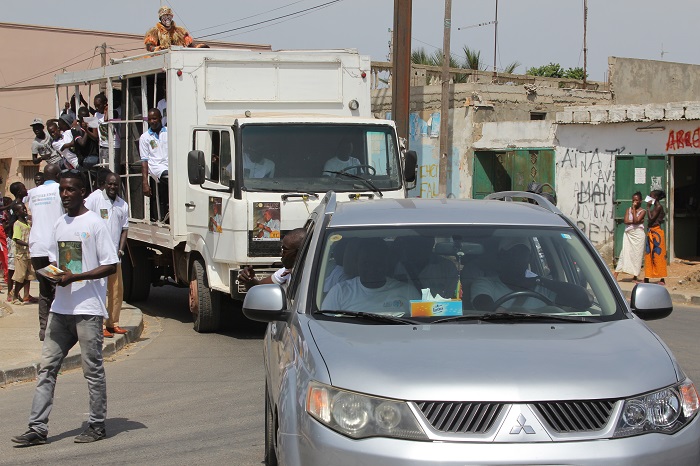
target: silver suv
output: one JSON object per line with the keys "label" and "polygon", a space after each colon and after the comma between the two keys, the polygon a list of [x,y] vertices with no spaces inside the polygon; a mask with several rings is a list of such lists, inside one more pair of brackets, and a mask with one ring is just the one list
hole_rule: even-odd
{"label": "silver suv", "polygon": [[330,192],[306,222],[307,235],[287,286],[261,285],[252,288],[244,301],[244,313],[251,319],[269,322],[264,341],[265,374],[265,452],[267,465],[348,465],[465,464],[696,465],[700,464],[700,427],[697,392],[664,343],[641,321],[668,317],[673,307],[666,288],[649,284],[636,285],[629,306],[597,252],[575,225],[543,197],[528,193],[498,193],[482,201],[416,199],[339,202]]}

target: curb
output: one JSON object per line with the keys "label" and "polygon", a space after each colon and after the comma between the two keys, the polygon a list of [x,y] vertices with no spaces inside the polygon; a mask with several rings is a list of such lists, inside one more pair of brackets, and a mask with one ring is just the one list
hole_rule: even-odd
{"label": "curb", "polygon": [[[127,344],[136,341],[141,336],[144,327],[143,320],[143,315],[140,310],[124,302],[123,309],[131,307],[135,311],[129,320],[121,326],[127,329],[127,333],[122,335],[116,335],[111,339],[105,339],[105,343],[103,347],[103,358],[107,358],[113,356]],[[38,373],[40,361],[35,361],[26,365],[5,369],[0,369],[0,387],[13,383],[31,381],[36,380]],[[81,354],[77,344],[69,353],[64,360],[59,373],[68,370],[82,367]]]}

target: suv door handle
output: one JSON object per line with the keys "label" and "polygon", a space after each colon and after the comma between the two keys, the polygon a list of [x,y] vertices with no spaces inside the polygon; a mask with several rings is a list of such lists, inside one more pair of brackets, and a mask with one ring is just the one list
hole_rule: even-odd
{"label": "suv door handle", "polygon": [[188,201],[190,202],[186,202],[184,205],[189,208],[189,207],[193,208],[197,206],[196,205],[193,201]]}

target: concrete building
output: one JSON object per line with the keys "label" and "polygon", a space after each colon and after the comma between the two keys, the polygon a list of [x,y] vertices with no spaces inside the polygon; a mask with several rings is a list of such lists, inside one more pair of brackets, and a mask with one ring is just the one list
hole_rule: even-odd
{"label": "concrete building", "polygon": [[[31,162],[31,141],[35,138],[29,125],[35,117],[45,120],[57,117],[63,104],[70,99],[69,95],[56,95],[53,84],[56,73],[94,68],[113,59],[145,53],[142,35],[8,23],[0,23],[0,41],[6,45],[3,49],[3,69],[0,75],[0,188],[4,193],[13,181],[23,181],[29,188],[34,186],[33,177],[39,167]],[[210,47],[261,50],[270,50],[270,45],[265,45],[207,41]],[[87,86],[79,91],[91,105],[93,96],[100,91],[96,88]]]}
{"label": "concrete building", "polygon": [[[499,75],[495,81],[491,72],[471,72],[467,83],[453,85],[450,115],[450,136],[451,157],[447,192],[456,197],[479,198],[493,191],[525,188],[530,181],[550,183],[557,191],[560,209],[577,223],[593,243],[611,258],[619,253],[624,227],[620,219],[637,189],[645,195],[652,189],[664,189],[668,196],[664,204],[667,214],[666,228],[669,259],[700,257],[700,218],[698,178],[700,174],[700,103],[697,99],[700,82],[700,66],[656,61],[609,57],[609,83],[596,83],[584,90],[581,83],[528,77]],[[440,85],[421,85],[424,81],[435,82],[440,72],[436,70],[416,70],[412,91],[409,147],[419,154],[419,181],[413,195],[432,198],[438,194]],[[390,110],[391,92],[386,88],[374,90],[374,111],[383,115]],[[379,66],[376,73],[387,69]]]}

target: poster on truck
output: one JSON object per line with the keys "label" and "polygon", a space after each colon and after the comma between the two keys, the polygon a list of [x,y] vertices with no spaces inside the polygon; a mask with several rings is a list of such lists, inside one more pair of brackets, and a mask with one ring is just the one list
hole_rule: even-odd
{"label": "poster on truck", "polygon": [[222,233],[222,214],[221,216],[222,199],[221,197],[209,196],[209,222],[208,231],[216,233]]}
{"label": "poster on truck", "polygon": [[280,227],[280,202],[258,202],[253,204],[253,214],[254,224],[252,237],[253,241],[280,241],[281,236]]}

